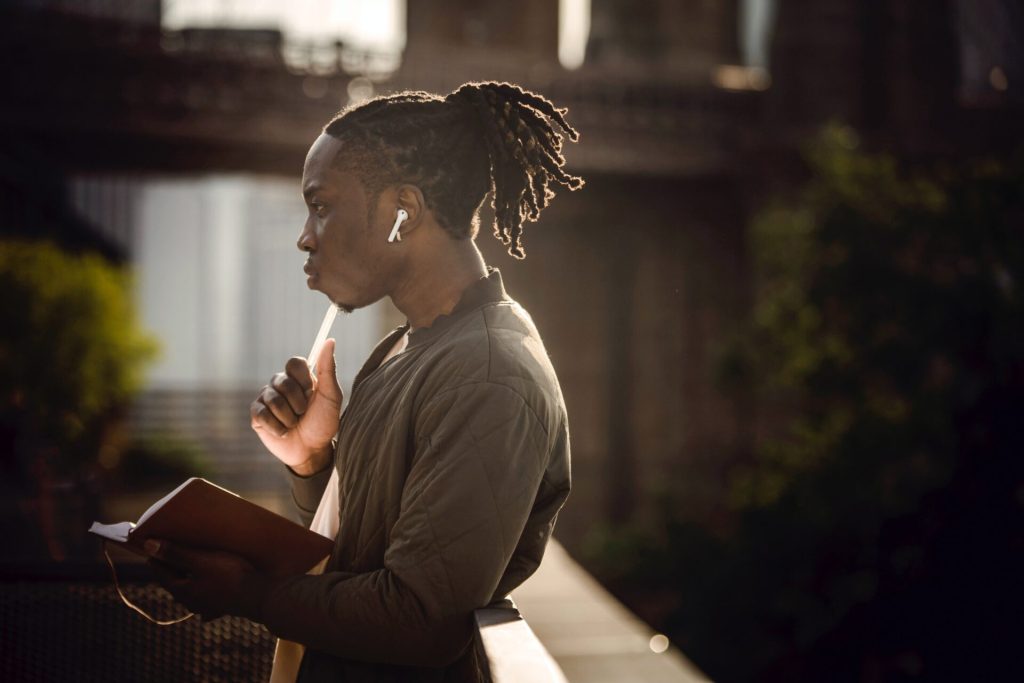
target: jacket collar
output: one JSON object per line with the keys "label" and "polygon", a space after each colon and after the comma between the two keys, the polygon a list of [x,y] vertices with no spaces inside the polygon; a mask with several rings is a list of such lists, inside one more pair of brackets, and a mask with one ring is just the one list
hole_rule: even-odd
{"label": "jacket collar", "polygon": [[[488,304],[510,300],[504,288],[500,273],[496,268],[488,267],[486,275],[470,285],[464,290],[457,304],[450,313],[438,316],[430,326],[412,331],[409,335],[408,349],[426,344],[440,336],[463,316]],[[357,386],[380,366],[381,361],[398,340],[410,328],[408,321],[394,330],[379,342],[355,377],[353,384],[353,395]]]}
{"label": "jacket collar", "polygon": [[[410,332],[408,346],[413,347],[429,342],[442,334],[466,314],[476,310],[488,304],[510,300],[504,288],[500,272],[497,268],[487,267],[487,275],[468,286],[463,292],[457,304],[450,313],[438,316],[429,327],[419,328]],[[409,329],[409,322],[405,323],[403,331]]]}

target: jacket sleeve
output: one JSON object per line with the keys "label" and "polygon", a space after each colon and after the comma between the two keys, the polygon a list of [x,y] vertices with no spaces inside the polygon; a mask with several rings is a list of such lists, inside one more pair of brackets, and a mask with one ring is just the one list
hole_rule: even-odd
{"label": "jacket sleeve", "polygon": [[335,461],[332,457],[331,464],[315,474],[303,476],[296,473],[286,465],[286,470],[293,502],[301,522],[308,529],[314,517],[333,470]]}
{"label": "jacket sleeve", "polygon": [[481,382],[450,389],[433,398],[416,418],[414,457],[403,492],[398,520],[391,531],[382,569],[363,574],[329,572],[322,575],[290,577],[274,584],[263,601],[259,617],[273,634],[343,658],[411,665],[442,666],[456,659],[469,641],[472,610],[488,604],[518,543],[544,475],[550,450],[548,429],[516,392],[500,384]]}

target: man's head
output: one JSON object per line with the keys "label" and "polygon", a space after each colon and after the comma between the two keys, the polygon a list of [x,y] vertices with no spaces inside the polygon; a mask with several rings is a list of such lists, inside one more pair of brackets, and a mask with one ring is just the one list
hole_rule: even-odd
{"label": "man's head", "polygon": [[389,293],[411,246],[410,242],[387,243],[399,207],[409,212],[401,232],[441,233],[454,242],[474,238],[478,229],[478,209],[489,190],[495,212],[494,233],[517,259],[525,257],[521,242],[523,221],[536,220],[554,195],[552,186],[558,184],[575,191],[584,181],[563,171],[562,136],[554,127],[558,126],[575,141],[579,134],[564,120],[564,113],[542,97],[506,83],[470,83],[444,97],[418,92],[407,92],[375,99],[340,113],[326,126],[307,156],[302,183],[310,213],[298,246],[309,254],[310,287],[326,292],[339,305],[350,309],[368,304]]}

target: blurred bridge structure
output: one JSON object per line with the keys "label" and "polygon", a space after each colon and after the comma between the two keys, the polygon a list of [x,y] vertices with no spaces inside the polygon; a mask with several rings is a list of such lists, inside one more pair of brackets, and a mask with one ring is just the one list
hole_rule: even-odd
{"label": "blurred bridge structure", "polygon": [[699,84],[672,84],[659,79],[614,78],[598,71],[567,72],[555,63],[546,63],[525,75],[518,65],[495,63],[484,69],[465,60],[418,62],[395,71],[394,56],[355,51],[342,44],[291,44],[275,29],[189,29],[169,32],[156,25],[7,8],[0,31],[0,54],[10,66],[0,75],[5,101],[0,117],[8,142],[21,143],[70,172],[157,171],[236,171],[298,175],[307,148],[327,120],[342,107],[369,95],[409,88],[444,93],[468,80],[507,80],[537,90],[571,111],[570,120],[584,133],[587,143],[567,150],[570,165],[578,172],[635,173],[650,175],[707,174],[731,170],[742,160],[744,133],[756,120],[750,92],[732,92]]}

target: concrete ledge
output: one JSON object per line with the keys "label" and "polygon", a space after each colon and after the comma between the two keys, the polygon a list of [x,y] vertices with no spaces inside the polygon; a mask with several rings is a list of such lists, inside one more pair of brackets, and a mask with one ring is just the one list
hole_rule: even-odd
{"label": "concrete ledge", "polygon": [[548,544],[542,564],[534,575],[513,592],[513,596],[540,641],[571,683],[708,683],[708,679],[679,649],[641,620],[606,590],[556,542]]}
{"label": "concrete ledge", "polygon": [[507,600],[502,603],[475,611],[477,649],[486,680],[495,683],[567,683],[565,676],[529,627],[511,600]]}

